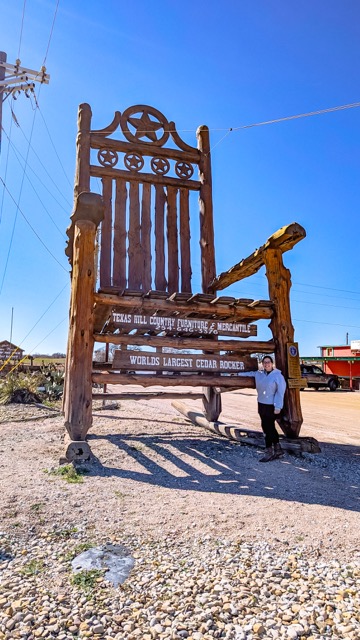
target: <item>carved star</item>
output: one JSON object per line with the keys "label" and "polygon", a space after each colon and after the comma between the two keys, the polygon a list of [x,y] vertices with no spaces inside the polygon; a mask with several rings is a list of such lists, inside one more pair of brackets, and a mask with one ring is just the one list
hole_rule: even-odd
{"label": "carved star", "polygon": [[164,127],[162,123],[151,120],[146,112],[143,112],[140,118],[130,117],[128,119],[131,125],[136,129],[135,138],[140,139],[144,137],[149,138],[153,142],[157,142],[158,139],[155,132]]}
{"label": "carved star", "polygon": [[136,168],[141,168],[142,161],[140,157],[135,154],[128,154],[127,156],[127,160],[130,167],[133,168],[138,169]]}
{"label": "carved star", "polygon": [[116,158],[113,152],[109,150],[102,150],[100,153],[100,157],[102,161],[106,164],[113,164]]}
{"label": "carved star", "polygon": [[192,175],[193,171],[192,166],[190,165],[186,162],[178,162],[176,166],[177,171],[178,175],[182,176],[183,177],[189,177]]}
{"label": "carved star", "polygon": [[161,158],[156,158],[158,159],[153,159],[153,165],[156,169],[157,171],[162,172],[166,172],[168,169],[168,162],[165,160]]}

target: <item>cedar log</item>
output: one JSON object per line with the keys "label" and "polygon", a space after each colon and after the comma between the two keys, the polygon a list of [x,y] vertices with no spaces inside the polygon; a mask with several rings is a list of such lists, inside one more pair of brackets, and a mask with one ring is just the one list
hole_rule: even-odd
{"label": "cedar log", "polygon": [[137,309],[144,314],[149,314],[158,311],[169,313],[175,312],[184,313],[188,315],[194,313],[203,314],[208,317],[225,318],[229,321],[240,322],[244,320],[270,319],[273,314],[272,304],[269,300],[268,306],[253,307],[243,304],[235,305],[213,304],[205,302],[186,302],[156,299],[133,296],[120,296],[111,294],[95,293],[94,298],[95,303],[100,307],[104,305],[119,309]]}
{"label": "cedar log", "polygon": [[[275,353],[276,365],[281,371],[286,379],[288,379],[287,344],[294,342],[294,328],[291,321],[290,302],[290,294],[291,282],[290,271],[284,267],[282,257],[282,249],[268,249],[264,253],[264,260],[266,267],[266,275],[268,280],[269,294],[274,304],[274,314],[269,326],[272,332],[275,345]],[[283,416],[279,423],[286,436],[292,438],[296,438],[299,434],[303,420],[302,416],[300,400],[300,389],[286,387]]]}
{"label": "cedar log", "polygon": [[204,350],[212,352],[219,351],[232,351],[238,354],[261,353],[274,353],[275,343],[272,341],[251,341],[247,339],[243,340],[226,340],[212,341],[205,338],[177,337],[170,336],[168,337],[143,336],[133,335],[120,335],[96,333],[94,336],[95,342],[128,345],[160,347],[172,347],[176,349],[182,349],[186,348]]}
{"label": "cedar log", "polygon": [[[199,412],[192,410],[183,403],[178,401],[173,401],[172,406],[194,424],[198,426],[202,427],[219,436],[242,443],[261,447],[265,446],[263,433],[232,425],[214,421],[209,421]],[[294,440],[282,437],[281,440],[281,446],[284,450],[300,454],[303,452],[312,453],[317,453],[321,452],[318,442],[313,438],[298,438]]]}
{"label": "cedar log", "polygon": [[199,200],[200,216],[200,237],[201,259],[202,285],[202,289],[204,293],[213,293],[216,287],[209,288],[209,284],[212,282],[216,275],[215,256],[214,237],[213,214],[212,189],[211,159],[210,154],[210,146],[209,129],[205,124],[198,128],[197,132],[198,148],[200,152],[199,172],[200,186]]}
{"label": "cedar log", "polygon": [[64,392],[64,403],[65,425],[71,439],[75,441],[83,441],[92,423],[92,383],[91,379],[93,347],[94,343],[93,332],[93,299],[95,282],[94,251],[97,226],[103,217],[104,209],[102,200],[99,195],[90,193],[82,193],[77,197],[74,217],[75,221],[75,230],[73,252],[74,257],[72,281],[70,311],[70,321],[66,365],[66,376]]}
{"label": "cedar log", "polygon": [[107,373],[92,373],[92,382],[100,384],[136,384],[144,387],[159,386],[211,386],[237,389],[242,388],[254,388],[254,378],[234,376],[206,375],[184,375],[183,373],[179,375],[162,375],[160,371],[160,375],[135,374]]}
{"label": "cedar log", "polygon": [[269,249],[279,249],[282,253],[291,249],[301,240],[306,237],[306,231],[302,226],[295,222],[283,227],[269,237],[265,244],[255,251],[249,256],[232,267],[227,271],[222,273],[211,282],[211,289],[221,290],[240,280],[255,274],[265,263],[264,260],[265,252]]}

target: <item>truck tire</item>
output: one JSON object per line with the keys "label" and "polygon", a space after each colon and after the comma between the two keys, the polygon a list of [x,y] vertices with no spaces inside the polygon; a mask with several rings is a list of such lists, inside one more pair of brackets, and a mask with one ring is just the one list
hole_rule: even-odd
{"label": "truck tire", "polygon": [[337,381],[333,379],[329,381],[328,386],[329,390],[332,391],[336,391],[338,387]]}

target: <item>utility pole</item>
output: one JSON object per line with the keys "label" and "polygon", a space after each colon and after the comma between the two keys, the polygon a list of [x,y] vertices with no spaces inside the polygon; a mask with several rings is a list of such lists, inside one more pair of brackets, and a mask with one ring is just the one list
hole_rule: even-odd
{"label": "utility pole", "polygon": [[1,150],[2,116],[2,109],[3,103],[11,94],[15,100],[21,92],[25,93],[26,97],[30,97],[30,94],[34,92],[36,81],[42,83],[49,84],[50,76],[46,73],[46,69],[44,66],[38,71],[33,70],[21,67],[21,61],[17,58],[15,65],[7,63],[7,53],[0,51],[0,152]]}

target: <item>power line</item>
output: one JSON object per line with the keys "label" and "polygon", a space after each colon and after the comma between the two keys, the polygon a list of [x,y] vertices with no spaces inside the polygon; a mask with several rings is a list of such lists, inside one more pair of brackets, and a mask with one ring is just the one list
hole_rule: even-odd
{"label": "power line", "polygon": [[10,375],[13,371],[17,369],[18,366],[32,353],[56,330],[59,326],[65,322],[67,318],[63,318],[43,339],[34,347],[30,351],[27,355],[17,362],[14,366],[8,373],[7,375]]}
{"label": "power line", "polygon": [[[2,365],[0,368],[0,372],[4,367],[8,363],[19,348],[25,341],[39,323],[63,292],[68,285],[70,283],[66,283],[65,285],[48,306],[27,334],[23,339],[18,347],[14,350],[13,351],[8,358]],[[33,348],[37,348],[38,344],[37,346]],[[60,321],[63,322],[64,320]]]}
{"label": "power line", "polygon": [[22,14],[21,24],[19,41],[18,54],[18,59],[20,58],[20,54],[22,39],[23,27],[24,23],[25,11],[26,4],[26,0],[24,0]]}
{"label": "power line", "polygon": [[21,182],[20,187],[18,199],[17,204],[8,190],[4,181],[0,178],[11,197],[14,201],[16,206],[14,221],[11,234],[9,247],[5,264],[4,271],[0,288],[0,295],[1,295],[4,282],[7,270],[10,255],[14,236],[17,219],[21,197],[24,181],[26,168],[30,149],[30,144],[33,133],[35,121],[36,113],[35,111],[30,132],[30,142],[29,140],[27,151],[24,168],[22,174]]}
{"label": "power line", "polygon": [[[45,205],[36,189],[28,175],[26,175],[30,185],[46,213],[55,227],[62,237],[63,238],[65,239],[64,231],[60,229],[57,225],[54,219],[50,213]],[[13,149],[15,156],[19,163],[22,169],[24,169],[19,158],[15,149],[15,147],[13,147]],[[28,166],[30,169],[29,165]]]}
{"label": "power line", "polygon": [[48,127],[43,114],[38,104],[36,102],[36,105],[38,109],[44,124],[49,137],[51,143],[55,153],[63,172],[66,179],[71,188],[74,187],[69,179],[62,162],[58,153],[55,145],[53,141]]}
{"label": "power line", "polygon": [[234,131],[272,124],[313,116],[317,115],[321,115],[333,112],[355,108],[360,107],[360,102],[351,103],[343,105],[320,110],[299,114],[276,119],[260,122],[248,125],[245,125],[233,128],[230,128],[230,131]]}
{"label": "power line", "polygon": [[349,293],[357,295],[360,295],[360,292],[358,291],[344,290],[344,289],[329,287],[305,283],[294,282],[294,284],[298,284],[298,285],[324,289],[329,290],[342,292]]}
{"label": "power line", "polygon": [[[59,261],[43,241],[29,221],[21,209],[17,204],[11,193],[3,180],[0,175],[0,180],[3,184],[6,190],[17,207],[17,209],[23,217],[29,226],[40,242],[46,250],[62,269],[66,272],[68,272],[67,270]],[[0,294],[1,293],[4,280],[5,274],[4,274],[0,290]]]}
{"label": "power line", "polygon": [[[42,180],[28,162],[27,167],[34,175],[40,183],[54,200],[63,211],[68,214],[69,210],[72,206],[68,202],[69,208],[65,208],[63,204],[59,201]],[[2,130],[8,139],[14,153],[17,158],[20,165],[21,165],[20,160],[19,162],[18,156],[24,160],[26,159],[24,157],[21,153],[10,139],[5,129],[2,126]],[[55,182],[55,186],[57,186]]]}
{"label": "power line", "polygon": [[[5,167],[5,171],[4,175],[5,181],[7,180],[8,164],[9,160],[10,146],[11,137],[13,120],[11,119],[10,123],[10,127],[9,136],[6,135],[8,139],[8,145],[6,158]],[[2,195],[1,205],[0,210],[0,227],[1,225],[2,219],[3,209],[5,194],[5,188],[3,188]],[[13,102],[13,98],[12,96],[12,100]],[[0,132],[0,136],[1,138],[1,134]]]}
{"label": "power line", "polygon": [[52,37],[55,23],[57,15],[58,8],[59,4],[59,0],[57,0],[55,11],[51,28],[49,38],[45,55],[43,63],[43,66],[47,65],[46,64],[47,57],[49,50],[50,44]]}
{"label": "power line", "polygon": [[73,205],[68,202],[66,198],[63,194],[61,190],[53,179],[51,175],[42,161],[39,155],[36,151],[27,137],[20,124],[19,123],[19,128],[23,136],[29,145],[33,153],[36,157],[46,174],[66,203],[67,205],[71,207]]}
{"label": "power line", "polygon": [[304,322],[313,324],[317,324],[334,326],[338,326],[350,328],[356,328],[360,329],[360,326],[354,325],[336,323],[332,323],[320,321],[307,320],[303,320],[295,318],[293,318],[293,321],[300,322]]}

